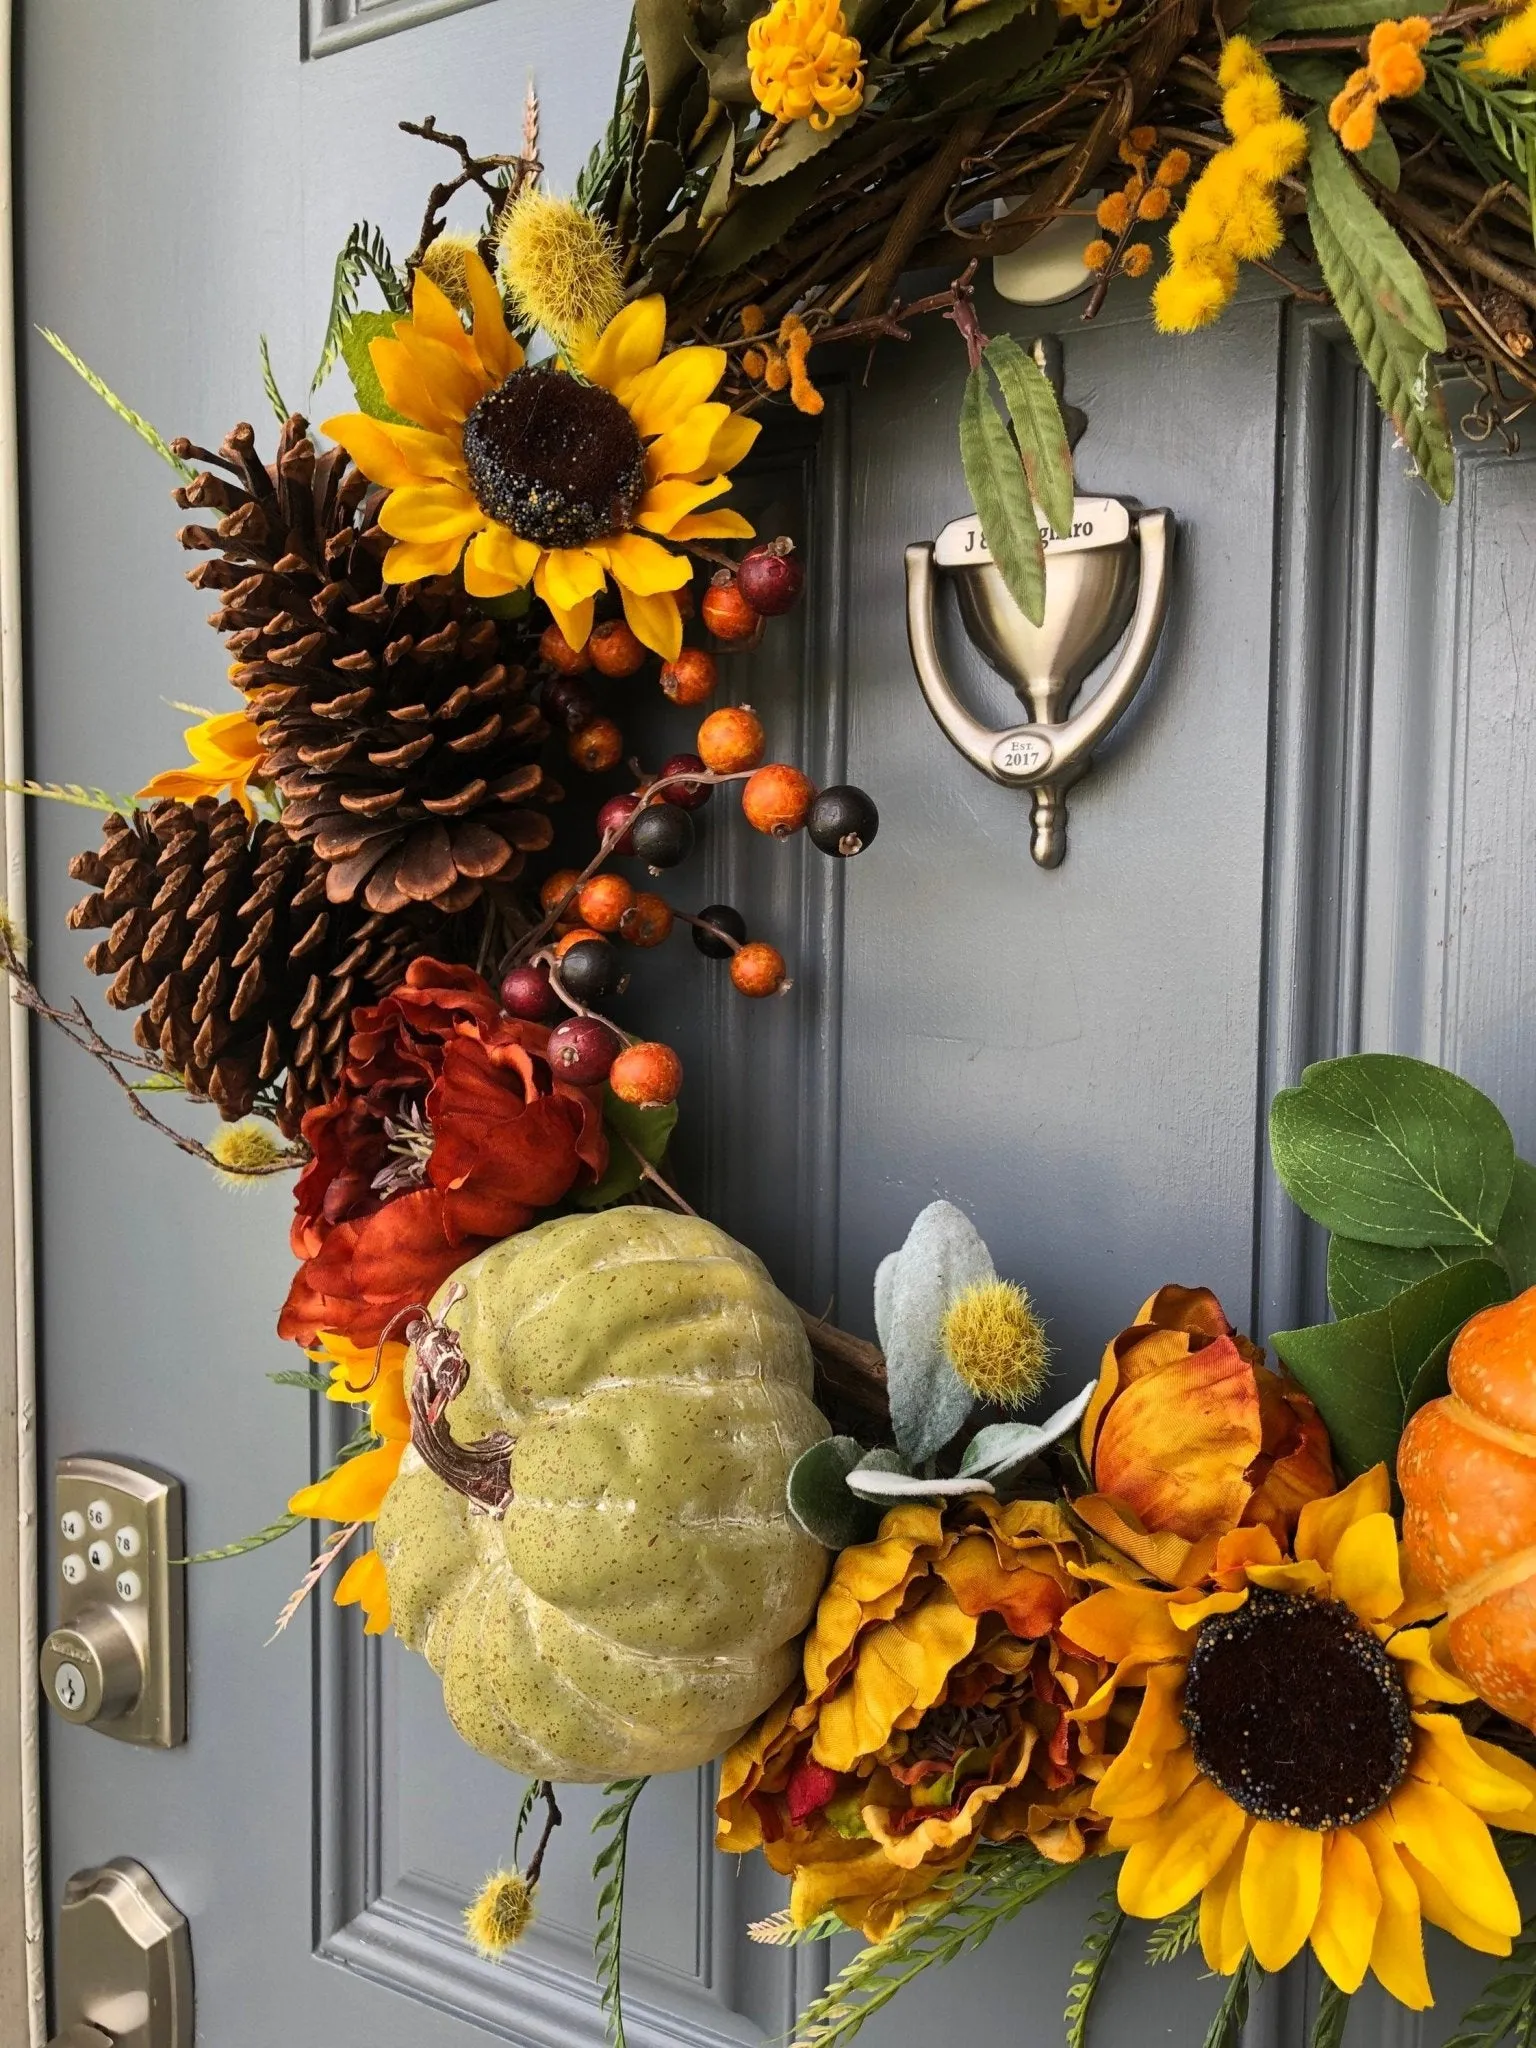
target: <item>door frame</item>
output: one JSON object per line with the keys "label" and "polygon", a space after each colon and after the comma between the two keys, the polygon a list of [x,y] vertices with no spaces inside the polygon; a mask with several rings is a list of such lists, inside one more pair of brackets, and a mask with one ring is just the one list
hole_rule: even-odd
{"label": "door frame", "polygon": [[[0,1981],[0,2035],[39,2048],[45,2040],[40,1739],[36,1664],[38,1621],[38,1488],[32,1239],[31,1112],[28,1019],[20,1005],[6,1000],[0,1034],[0,1673]],[[0,901],[24,927],[26,905],[25,798],[15,786],[25,774],[21,611],[20,478],[16,384],[12,0],[0,0],[0,779],[7,785],[0,806]]]}

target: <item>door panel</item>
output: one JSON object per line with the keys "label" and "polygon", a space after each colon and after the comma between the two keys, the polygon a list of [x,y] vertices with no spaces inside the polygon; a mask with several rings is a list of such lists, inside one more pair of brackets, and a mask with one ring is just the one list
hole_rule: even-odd
{"label": "door panel", "polygon": [[[759,1249],[797,1299],[866,1330],[872,1268],[934,1195],[960,1200],[1048,1315],[1064,1389],[1086,1378],[1104,1339],[1161,1280],[1204,1281],[1260,1333],[1322,1312],[1317,1246],[1279,1199],[1264,1164],[1261,1104],[1309,1059],[1367,1044],[1446,1058],[1500,1097],[1526,1150],[1536,1143],[1536,1090],[1517,1030],[1536,970],[1517,942],[1530,837],[1529,463],[1482,451],[1448,515],[1415,488],[1329,324],[1254,295],[1198,340],[1157,344],[1139,299],[1116,296],[1090,329],[1064,312],[1068,396],[1088,411],[1080,487],[1170,506],[1180,522],[1173,605],[1153,678],[1072,802],[1068,861],[1050,874],[1028,860],[1028,801],[970,770],[928,719],[905,650],[901,551],[966,508],[953,434],[964,360],[946,327],[829,381],[825,419],[782,423],[748,485],[760,531],[797,534],[813,571],[803,612],[729,672],[730,693],[764,712],[775,754],[868,785],[883,810],[877,847],[846,867],[708,824],[677,901],[732,900],[791,957],[797,988],[785,1002],[743,1004],[686,944],[637,974],[636,1008],[680,1046],[689,1075],[678,1170],[706,1210]],[[566,190],[607,112],[627,8],[618,0],[306,8],[334,45],[302,61],[300,5],[32,0],[21,9],[25,321],[55,328],[166,432],[264,419],[253,333],[265,324],[280,385],[297,404],[319,339],[335,248],[364,211],[408,248],[433,165],[392,123],[429,112],[477,142],[516,132],[525,74],[537,76],[551,185]],[[464,2048],[486,2036],[570,2048],[601,2040],[590,1966],[589,1792],[569,1792],[530,1941],[502,1967],[472,1957],[457,1918],[482,1874],[506,1854],[520,1787],[452,1736],[430,1670],[320,1601],[270,1649],[259,1648],[305,1560],[294,1539],[191,1578],[191,1741],[161,1756],[49,1727],[50,1894],[75,1867],[124,1853],[142,1857],[193,1923],[201,2035],[210,2048]],[[259,1527],[326,1450],[336,1418],[263,1377],[291,1362],[270,1330],[288,1278],[286,1187],[229,1197],[126,1117],[102,1078],[51,1040],[39,1043],[40,1289],[48,1457],[93,1447],[156,1459],[184,1476],[194,1548]],[[218,653],[179,575],[165,473],[34,336],[27,359],[33,773],[127,788],[175,756],[181,720],[161,699],[221,702]],[[752,1946],[743,1927],[781,1901],[778,1881],[710,1854],[710,1774],[659,1781],[642,1798],[632,1844],[627,1985],[634,2043],[751,2041],[780,2032],[825,1962]],[[1100,1874],[1088,1871],[977,1956],[917,1986],[869,2035],[903,2048],[954,2022],[1041,2048],[1060,2039],[1061,1998]],[[1143,1979],[1133,1927],[1112,1967],[1095,2035],[1104,2048],[1198,2039],[1216,1995],[1192,1958]],[[44,985],[99,1002],[62,920],[86,814],[38,806],[31,924]],[[1356,2016],[1359,2040],[1440,2040],[1481,1965],[1436,1943],[1444,2023]],[[1301,1973],[1259,1998],[1252,2040],[1304,2039]],[[686,744],[688,721],[659,700],[630,735],[649,759]],[[944,622],[951,667],[1001,723],[1010,701]],[[1029,317],[984,298],[983,321],[1028,336]]]}

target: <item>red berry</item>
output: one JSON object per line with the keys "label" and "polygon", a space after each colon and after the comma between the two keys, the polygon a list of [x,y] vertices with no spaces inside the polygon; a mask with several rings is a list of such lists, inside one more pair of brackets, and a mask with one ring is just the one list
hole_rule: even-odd
{"label": "red berry", "polygon": [[738,590],[752,609],[761,615],[778,616],[790,610],[799,598],[804,584],[804,568],[791,540],[782,537],[770,543],[750,550],[736,571]]}
{"label": "red berry", "polygon": [[646,649],[628,625],[619,619],[598,625],[593,631],[587,644],[587,650],[593,666],[607,678],[623,678],[635,674],[642,666],[646,658]]}
{"label": "red berry", "polygon": [[502,980],[500,991],[502,1007],[510,1016],[527,1021],[544,1022],[559,1012],[560,1003],[551,989],[548,965],[525,965],[512,968]]}
{"label": "red berry", "polygon": [[599,773],[617,766],[623,755],[623,736],[619,727],[610,718],[596,718],[571,735],[567,750],[575,765],[590,773]]}
{"label": "red berry", "polygon": [[587,646],[572,649],[558,625],[551,623],[542,633],[539,643],[539,655],[547,665],[563,675],[575,675],[587,669],[590,664]]}
{"label": "red berry", "polygon": [[609,1087],[621,1101],[643,1108],[661,1108],[675,1101],[683,1081],[682,1065],[677,1055],[668,1045],[657,1042],[645,1042],[626,1048],[614,1062],[608,1076]]}
{"label": "red berry", "polygon": [[683,647],[674,661],[663,664],[659,678],[661,690],[675,703],[690,706],[707,700],[717,687],[718,671],[714,657],[705,650],[693,647]]}
{"label": "red berry", "polygon": [[740,947],[732,958],[729,971],[733,984],[742,994],[752,997],[765,997],[788,989],[786,964],[777,949],[763,942],[753,942]]}
{"label": "red berry", "polygon": [[724,774],[755,768],[762,760],[767,740],[762,724],[750,707],[732,707],[719,710],[706,717],[698,730],[696,744],[699,755],[712,772]]}
{"label": "red berry", "polygon": [[584,885],[576,900],[576,908],[588,926],[605,935],[617,930],[623,914],[633,902],[635,893],[632,885],[620,875],[606,873],[595,876]]}
{"label": "red berry", "polygon": [[571,1017],[550,1032],[545,1055],[558,1077],[580,1085],[591,1085],[605,1080],[621,1050],[619,1038],[607,1025],[595,1018]]}
{"label": "red berry", "polygon": [[704,624],[722,642],[741,642],[750,639],[758,632],[761,618],[741,592],[734,571],[720,570],[703,596],[701,611]]}
{"label": "red berry", "polygon": [[[699,809],[710,801],[714,793],[714,786],[708,783],[694,785],[674,784],[653,801],[665,801],[687,810]],[[659,782],[678,775],[702,774],[706,772],[704,762],[698,754],[684,753],[669,758],[663,765],[655,779]]]}
{"label": "red berry", "polygon": [[776,763],[759,768],[743,786],[742,813],[756,830],[781,838],[787,837],[803,826],[817,793],[815,786],[800,770],[788,764]]}
{"label": "red berry", "polygon": [[[643,805],[644,798],[635,792],[615,796],[606,801],[597,814],[596,825],[600,840],[605,841],[610,833],[622,826],[627,826]],[[611,850],[623,856],[633,853],[633,844],[627,832],[616,842]]]}

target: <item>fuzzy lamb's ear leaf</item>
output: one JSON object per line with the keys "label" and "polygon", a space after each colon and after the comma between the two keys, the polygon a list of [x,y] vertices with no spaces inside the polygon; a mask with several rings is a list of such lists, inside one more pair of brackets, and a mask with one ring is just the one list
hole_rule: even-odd
{"label": "fuzzy lamb's ear leaf", "polygon": [[960,1473],[1002,1481],[1054,1443],[1073,1433],[1095,1389],[1092,1382],[1040,1424],[1002,1423],[982,1428],[967,1446],[961,1462]]}
{"label": "fuzzy lamb's ear leaf", "polygon": [[880,1513],[848,1491],[847,1476],[866,1454],[855,1438],[836,1435],[818,1442],[801,1455],[789,1474],[786,1497],[790,1516],[806,1534],[836,1552],[872,1539],[878,1531]]}
{"label": "fuzzy lamb's ear leaf", "polygon": [[962,1427],[974,1399],[943,1351],[942,1323],[949,1303],[959,1293],[997,1278],[989,1252],[970,1220],[955,1205],[939,1200],[919,1213],[900,1252],[887,1265],[877,1289],[877,1315],[883,1302],[883,1340],[893,1429],[901,1451],[914,1467],[936,1454]]}
{"label": "fuzzy lamb's ear leaf", "polygon": [[897,1453],[877,1449],[846,1475],[846,1486],[865,1500],[887,1504],[904,1500],[935,1499],[994,1493],[988,1480],[960,1475],[948,1478],[931,1478],[909,1472]]}

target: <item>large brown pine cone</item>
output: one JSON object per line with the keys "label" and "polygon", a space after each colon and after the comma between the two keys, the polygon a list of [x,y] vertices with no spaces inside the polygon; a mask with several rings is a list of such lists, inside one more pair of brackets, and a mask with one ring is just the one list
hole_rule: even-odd
{"label": "large brown pine cone", "polygon": [[332,1095],[342,1066],[352,1006],[378,999],[402,978],[408,962],[428,945],[429,913],[414,921],[327,902],[325,866],[271,819],[250,825],[238,804],[202,798],[192,805],[167,799],[131,816],[109,815],[99,849],[76,856],[68,872],[93,890],[68,913],[70,927],[107,929],[85,958],[92,972],[113,977],[106,1000],[119,1009],[139,1009],[134,1040],[183,1081],[190,1097],[211,1100],[228,1121],[247,1114],[260,1098],[273,1108],[282,1131],[296,1137],[304,1111]]}
{"label": "large brown pine cone", "polygon": [[548,729],[528,695],[528,630],[485,617],[451,577],[386,586],[380,568],[391,542],[373,521],[382,499],[339,447],[317,455],[304,418],[294,414],[281,429],[276,463],[269,471],[255,455],[252,428],[238,425],[216,455],[178,442],[177,452],[227,472],[205,471],[174,494],[181,505],[221,513],[217,526],[189,525],[178,536],[183,546],[217,555],[188,573],[193,584],[223,592],[222,608],[210,618],[236,659],[235,678],[248,693],[266,752],[266,766],[284,795],[284,829],[309,843],[327,867],[326,894],[334,904],[362,895],[370,910],[390,914],[417,902],[456,912],[476,900],[486,880],[511,881],[528,853],[548,846],[553,828],[543,808],[561,795],[534,758]]}

